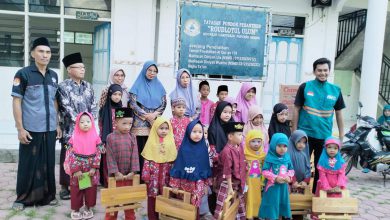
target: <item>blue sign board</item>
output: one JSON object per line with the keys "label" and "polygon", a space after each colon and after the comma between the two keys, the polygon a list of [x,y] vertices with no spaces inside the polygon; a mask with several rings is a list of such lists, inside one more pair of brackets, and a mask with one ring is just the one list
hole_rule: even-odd
{"label": "blue sign board", "polygon": [[263,10],[247,8],[209,7],[201,5],[184,4],[181,8],[181,18],[179,62],[179,68],[188,68],[192,74],[205,74],[238,76],[259,77],[263,76],[264,57],[266,38],[267,12]]}

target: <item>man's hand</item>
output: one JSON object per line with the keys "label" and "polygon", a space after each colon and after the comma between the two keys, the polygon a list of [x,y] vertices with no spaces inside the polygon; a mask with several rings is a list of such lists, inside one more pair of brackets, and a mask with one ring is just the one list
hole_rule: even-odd
{"label": "man's hand", "polygon": [[29,144],[31,142],[32,138],[32,137],[28,131],[27,131],[23,128],[19,130],[18,131],[18,137],[19,141],[23,144]]}
{"label": "man's hand", "polygon": [[62,137],[62,131],[60,127],[61,126],[57,126],[56,133],[57,131],[56,139],[61,139]]}

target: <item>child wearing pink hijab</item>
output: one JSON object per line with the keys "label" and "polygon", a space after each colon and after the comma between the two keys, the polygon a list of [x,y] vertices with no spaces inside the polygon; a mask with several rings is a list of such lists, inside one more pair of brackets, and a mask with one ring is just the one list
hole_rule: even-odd
{"label": "child wearing pink hijab", "polygon": [[237,120],[237,122],[241,122],[246,123],[248,120],[248,111],[250,107],[250,106],[258,104],[257,103],[255,98],[256,94],[256,90],[255,86],[248,82],[244,82],[242,85],[238,95],[237,96],[236,100],[237,104],[237,110],[235,115]]}
{"label": "child wearing pink hijab", "polygon": [[[101,155],[101,140],[96,131],[93,116],[87,112],[82,112],[77,115],[74,132],[68,143],[69,143],[64,164],[65,172],[70,176],[71,206],[72,211],[71,214],[71,219],[88,219],[94,216],[92,209],[90,209],[96,205],[97,187],[99,180],[99,171]],[[85,178],[90,178],[91,186],[82,189],[78,182]],[[85,202],[85,210],[80,213],[80,208],[84,206]]]}
{"label": "child wearing pink hijab", "polygon": [[256,105],[252,105],[249,109],[248,114],[248,120],[244,126],[243,134],[245,138],[250,130],[260,130],[264,136],[263,140],[264,152],[266,153],[268,152],[269,144],[269,138],[267,129],[264,123],[263,112],[262,108],[261,107]]}

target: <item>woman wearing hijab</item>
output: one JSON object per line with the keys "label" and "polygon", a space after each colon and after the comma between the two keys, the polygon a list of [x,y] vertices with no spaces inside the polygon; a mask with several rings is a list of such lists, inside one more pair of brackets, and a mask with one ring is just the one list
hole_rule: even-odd
{"label": "woman wearing hijab", "polygon": [[294,168],[295,174],[291,181],[292,187],[292,191],[303,192],[305,187],[310,183],[311,172],[309,148],[307,135],[304,131],[300,130],[295,130],[292,134],[289,140],[288,150],[287,151],[289,154]]}
{"label": "woman wearing hijab", "polygon": [[184,69],[179,69],[177,72],[176,79],[177,79],[175,88],[169,95],[171,100],[174,100],[180,97],[180,98],[184,98],[186,101],[186,107],[185,116],[189,117],[192,120],[198,118],[201,110],[200,99],[199,101],[198,93],[193,85],[192,81],[192,77],[189,71],[189,70],[182,68]]}
{"label": "woman wearing hijab", "polygon": [[288,116],[288,108],[285,104],[281,103],[279,103],[274,106],[273,111],[268,129],[269,139],[272,139],[273,134],[278,133],[283,133],[288,137],[292,136],[291,135],[290,124],[290,120],[287,120]]}
{"label": "woman wearing hijab", "polygon": [[260,130],[263,135],[264,135],[263,142],[264,152],[267,153],[269,148],[269,140],[267,128],[265,127],[262,108],[256,105],[254,105],[249,108],[248,115],[248,120],[244,127],[243,134],[246,138],[248,132],[251,130]]}
{"label": "woman wearing hijab", "polygon": [[238,122],[241,122],[246,123],[248,119],[248,111],[250,107],[250,106],[255,105],[257,104],[255,96],[256,96],[256,88],[252,84],[248,82],[244,82],[241,87],[236,99],[237,107],[237,108],[235,115],[236,119],[237,117]]}
{"label": "woman wearing hijab", "polygon": [[[132,109],[134,113],[133,126],[132,124],[131,132],[136,136],[138,148],[138,152],[142,152],[149,135],[151,126],[157,117],[162,115],[166,107],[166,92],[162,84],[157,77],[158,71],[157,64],[153,61],[146,61],[143,67],[132,87],[129,92],[130,94],[129,104]],[[144,161],[142,156],[139,159],[140,167],[142,171]]]}
{"label": "woman wearing hijab", "polygon": [[107,98],[108,87],[113,84],[117,84],[121,86],[122,88],[122,105],[123,107],[127,107],[129,99],[129,95],[127,91],[128,88],[127,87],[124,83],[125,78],[126,76],[124,70],[120,68],[112,68],[109,75],[108,84],[106,88],[102,90],[99,103],[99,108],[102,108],[106,102]]}

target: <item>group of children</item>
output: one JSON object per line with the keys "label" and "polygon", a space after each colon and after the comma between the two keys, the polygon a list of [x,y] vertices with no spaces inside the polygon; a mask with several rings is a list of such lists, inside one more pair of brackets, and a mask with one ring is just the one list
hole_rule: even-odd
{"label": "group of children", "polygon": [[[178,89],[171,93],[172,118],[157,117],[152,125],[148,139],[142,152],[138,152],[136,138],[130,131],[133,121],[132,109],[122,107],[121,99],[122,88],[114,83],[108,89],[106,104],[101,109],[99,119],[100,137],[95,129],[92,116],[86,112],[80,113],[77,118],[75,131],[69,143],[65,164],[66,172],[71,176],[71,219],[86,219],[94,216],[91,209],[96,203],[96,197],[99,174],[103,176],[103,185],[107,186],[107,178],[113,176],[117,182],[117,186],[129,186],[133,175],[140,172],[142,180],[147,186],[147,207],[149,220],[158,219],[158,215],[155,211],[156,197],[162,194],[164,186],[172,187],[174,193],[183,190],[191,193],[191,204],[198,208],[198,217],[207,215],[212,218],[210,212],[214,212],[214,218],[220,219],[224,200],[231,194],[236,194],[239,199],[238,219],[262,218],[267,219],[291,218],[289,192],[300,192],[309,185],[311,175],[308,139],[306,133],[298,130],[291,134],[287,121],[288,109],[284,104],[276,104],[269,129],[266,129],[261,108],[257,106],[255,100],[256,88],[249,83],[244,83],[236,100],[229,98],[227,86],[219,86],[217,95],[219,99],[215,104],[208,99],[210,88],[206,80],[199,84],[199,91],[201,95],[199,103],[193,98],[194,94]],[[318,166],[320,177],[317,190],[325,190],[336,197],[346,185],[346,178],[344,172],[344,162],[339,153],[341,143],[331,136],[326,141]],[[183,83],[192,84],[190,74],[183,75],[187,71],[181,71],[178,75],[178,87]],[[125,219],[135,219],[134,210],[125,210]],[[106,214],[106,219],[116,219],[118,213],[114,215]],[[84,178],[91,180],[85,189]],[[102,155],[103,169],[99,172]],[[85,200],[85,210],[80,212]],[[144,158],[144,163],[140,164],[140,157]]]}

